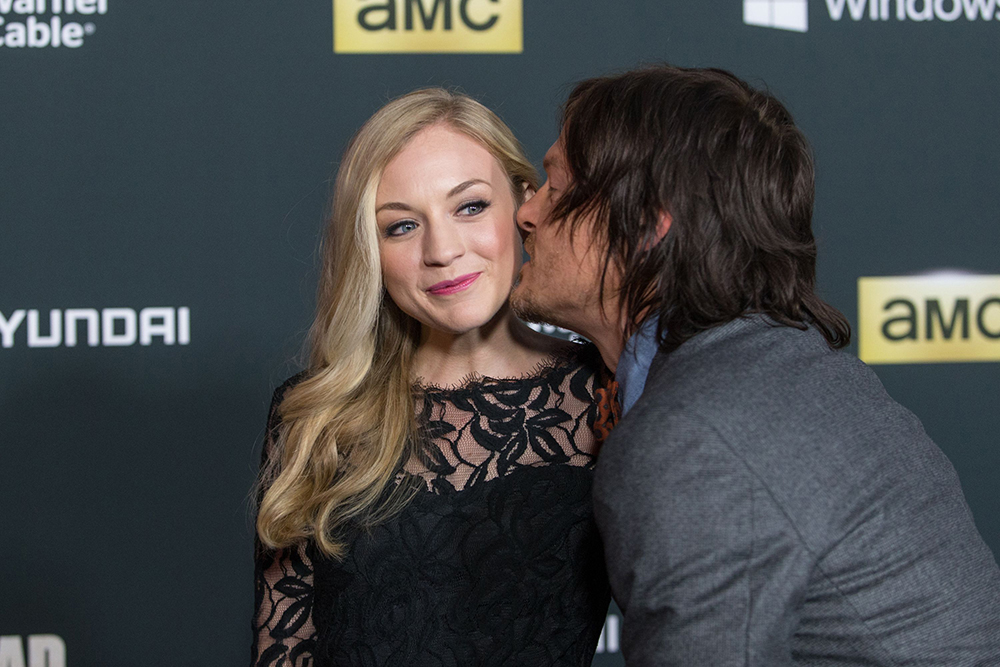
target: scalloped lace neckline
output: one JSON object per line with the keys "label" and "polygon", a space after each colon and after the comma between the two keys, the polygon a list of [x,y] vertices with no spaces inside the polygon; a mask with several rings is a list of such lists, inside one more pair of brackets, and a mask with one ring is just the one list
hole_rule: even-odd
{"label": "scalloped lace neckline", "polygon": [[468,374],[455,384],[444,386],[428,384],[419,376],[413,383],[414,389],[424,393],[439,395],[488,388],[502,389],[507,386],[521,384],[543,378],[551,372],[577,359],[585,344],[572,343],[568,346],[559,349],[537,363],[530,369],[518,377],[498,378],[475,372]]}

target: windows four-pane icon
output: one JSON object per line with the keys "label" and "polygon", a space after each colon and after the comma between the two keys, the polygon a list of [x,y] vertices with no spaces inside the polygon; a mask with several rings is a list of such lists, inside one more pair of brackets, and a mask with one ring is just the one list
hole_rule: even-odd
{"label": "windows four-pane icon", "polygon": [[802,32],[808,31],[808,11],[807,0],[744,0],[743,7],[744,24]]}

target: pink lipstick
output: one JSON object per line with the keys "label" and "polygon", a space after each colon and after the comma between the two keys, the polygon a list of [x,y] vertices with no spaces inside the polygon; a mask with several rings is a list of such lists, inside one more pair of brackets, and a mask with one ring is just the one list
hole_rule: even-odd
{"label": "pink lipstick", "polygon": [[448,295],[463,291],[472,285],[478,278],[481,274],[481,272],[460,276],[454,279],[440,282],[426,289],[426,291],[434,295]]}

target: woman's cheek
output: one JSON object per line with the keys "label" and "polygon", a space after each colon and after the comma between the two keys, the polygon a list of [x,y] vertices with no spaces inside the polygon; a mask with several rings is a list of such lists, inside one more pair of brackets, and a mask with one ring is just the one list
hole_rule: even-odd
{"label": "woman's cheek", "polygon": [[406,270],[406,258],[401,256],[390,248],[382,247],[380,254],[380,261],[384,286],[387,291],[396,303],[402,307],[401,301],[405,302],[407,290],[405,284],[408,274],[413,276],[412,272]]}
{"label": "woman's cheek", "polygon": [[509,226],[511,222],[504,217],[493,221],[489,228],[489,232],[480,239],[480,254],[501,266],[511,265],[519,262],[519,237],[516,233],[512,234]]}
{"label": "woman's cheek", "polygon": [[515,222],[513,230],[514,229],[511,239],[512,251],[514,258],[513,264],[514,280],[516,281],[524,260],[524,248],[520,233]]}

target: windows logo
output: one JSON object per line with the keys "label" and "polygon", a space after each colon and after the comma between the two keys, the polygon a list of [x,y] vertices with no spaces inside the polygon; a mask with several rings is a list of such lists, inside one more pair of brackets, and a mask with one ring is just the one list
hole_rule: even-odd
{"label": "windows logo", "polygon": [[743,7],[744,24],[802,32],[806,32],[808,28],[808,13],[807,0],[744,0]]}

